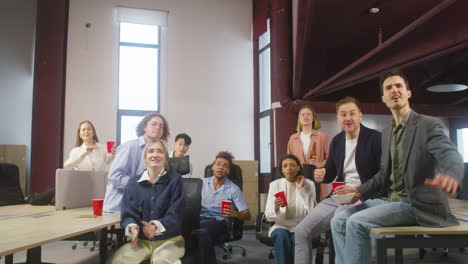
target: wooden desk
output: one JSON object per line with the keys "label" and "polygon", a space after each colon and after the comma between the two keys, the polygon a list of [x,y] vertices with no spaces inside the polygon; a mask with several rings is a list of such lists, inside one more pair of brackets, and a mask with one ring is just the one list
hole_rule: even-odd
{"label": "wooden desk", "polygon": [[[12,263],[12,254],[19,251],[26,250],[33,256],[34,260],[31,260],[32,263],[40,263],[40,246],[49,243],[76,236],[82,234],[95,231],[100,231],[100,240],[102,245],[107,245],[107,227],[120,223],[120,213],[103,213],[103,216],[92,218],[79,218],[83,215],[92,215],[92,208],[79,208],[60,211],[56,211],[8,219],[0,221],[0,233],[3,234],[0,240],[0,256],[7,256],[5,263]],[[102,246],[100,249],[100,260],[103,264],[107,256],[107,246]]]}
{"label": "wooden desk", "polygon": [[[403,263],[402,252],[402,248],[463,248],[468,247],[468,222],[459,221],[460,225],[450,227],[438,228],[433,228],[417,226],[384,227],[372,228],[371,232],[378,235],[376,242],[376,247],[377,263],[382,264],[387,264],[387,248],[395,248],[395,259],[396,263]],[[449,199],[449,205],[454,215],[458,218],[468,216],[468,201]]]}
{"label": "wooden desk", "polygon": [[0,220],[5,220],[7,219],[21,217],[31,215],[46,213],[56,211],[55,206],[35,206],[28,204],[20,204],[22,205],[1,206],[0,209]]}

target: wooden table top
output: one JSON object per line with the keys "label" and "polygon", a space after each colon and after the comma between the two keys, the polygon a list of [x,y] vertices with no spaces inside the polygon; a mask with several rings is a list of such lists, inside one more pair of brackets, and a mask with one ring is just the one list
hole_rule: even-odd
{"label": "wooden table top", "polygon": [[[411,226],[389,227],[385,227],[373,228],[370,230],[374,233],[381,235],[441,235],[468,235],[468,222],[459,221],[460,225],[449,227],[437,228],[433,228],[418,226]],[[449,205],[453,214],[458,218],[463,218],[468,217],[468,201],[465,200],[449,199]]]}
{"label": "wooden table top", "polygon": [[55,206],[35,206],[28,204],[20,204],[22,205],[0,206],[0,220],[5,220],[7,219],[21,217],[31,215],[46,213],[56,211]]}
{"label": "wooden table top", "polygon": [[88,208],[81,208],[50,212],[7,219],[0,221],[0,234],[2,234],[2,239],[0,239],[0,256],[8,255],[20,251],[40,246],[48,243],[57,241],[85,233],[94,231],[120,223],[120,213],[103,213],[103,216],[95,217],[92,216],[92,207]]}

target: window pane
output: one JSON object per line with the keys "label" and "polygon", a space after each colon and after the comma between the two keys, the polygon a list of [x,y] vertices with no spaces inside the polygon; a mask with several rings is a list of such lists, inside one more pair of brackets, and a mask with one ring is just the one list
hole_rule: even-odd
{"label": "window pane", "polygon": [[264,47],[270,43],[270,28],[269,21],[270,21],[268,18],[267,23],[267,31],[260,36],[258,40],[259,40],[259,50],[260,50]]}
{"label": "window pane", "polygon": [[145,44],[150,44],[159,45],[159,26],[147,25],[127,23],[120,23],[120,42],[127,42]]}
{"label": "window pane", "polygon": [[270,139],[270,116],[267,116],[260,119],[260,124],[259,128],[260,130],[260,135],[259,139],[260,143],[260,173],[270,173],[271,171],[271,162]]}
{"label": "window pane", "polygon": [[119,109],[134,110],[158,110],[158,49],[154,48],[144,48],[138,47],[120,46],[119,77]]}
{"label": "window pane", "polygon": [[465,163],[468,162],[468,128],[464,128],[462,129],[458,129],[457,132],[457,136],[458,150],[461,154]]}
{"label": "window pane", "polygon": [[270,47],[259,54],[259,85],[260,89],[259,94],[260,104],[259,102],[260,113],[271,108],[271,88],[270,65]]}
{"label": "window pane", "polygon": [[142,120],[143,116],[121,116],[120,131],[121,131],[120,136],[120,144],[124,143],[129,140],[136,139],[137,137],[136,132],[136,128],[139,122]]}

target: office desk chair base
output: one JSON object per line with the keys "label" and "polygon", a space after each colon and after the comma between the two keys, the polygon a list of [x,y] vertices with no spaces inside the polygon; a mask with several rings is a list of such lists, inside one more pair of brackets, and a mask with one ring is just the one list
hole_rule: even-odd
{"label": "office desk chair base", "polygon": [[242,250],[242,254],[241,252],[242,257],[246,257],[246,250],[242,246],[229,244],[230,243],[225,243],[221,246],[224,252],[223,255],[223,260],[225,260],[232,255],[233,248],[238,248]]}

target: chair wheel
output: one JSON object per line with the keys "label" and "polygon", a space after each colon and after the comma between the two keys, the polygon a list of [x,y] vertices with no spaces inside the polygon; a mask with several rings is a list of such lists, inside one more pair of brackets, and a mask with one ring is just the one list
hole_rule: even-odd
{"label": "chair wheel", "polygon": [[76,244],[74,245],[72,245],[72,250],[75,250],[77,248]]}
{"label": "chair wheel", "polygon": [[242,252],[242,257],[246,257],[246,252]]}
{"label": "chair wheel", "polygon": [[448,257],[448,253],[447,252],[443,252],[442,255],[444,257]]}
{"label": "chair wheel", "polygon": [[224,260],[227,260],[227,255],[225,255],[221,258]]}
{"label": "chair wheel", "polygon": [[92,253],[95,249],[95,247],[90,247],[89,251],[90,250]]}
{"label": "chair wheel", "polygon": [[88,244],[88,242],[86,240],[84,243],[83,241],[83,245],[85,248]]}
{"label": "chair wheel", "polygon": [[274,256],[271,252],[268,257],[269,259],[273,259],[274,257]]}

